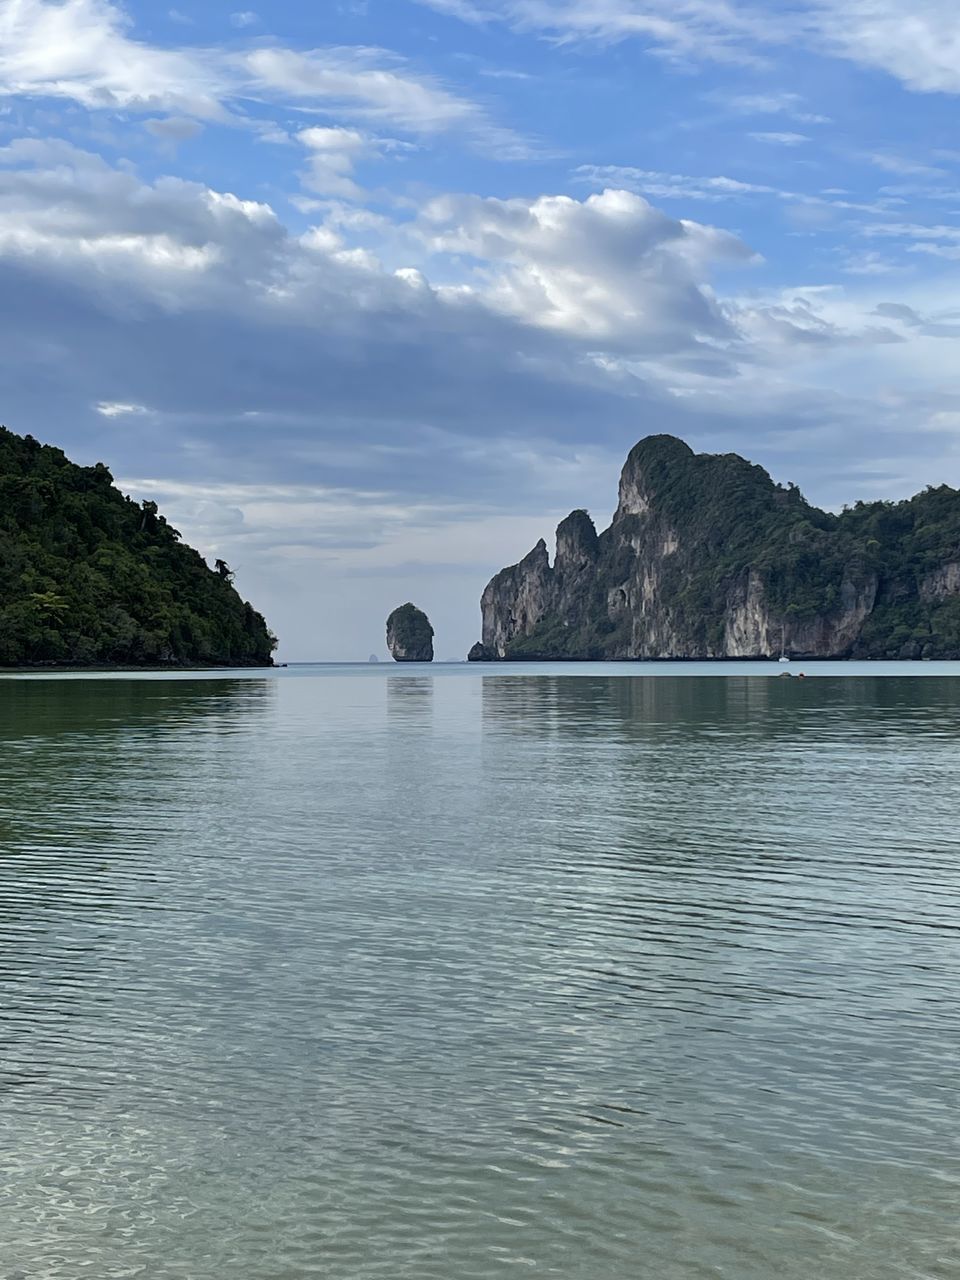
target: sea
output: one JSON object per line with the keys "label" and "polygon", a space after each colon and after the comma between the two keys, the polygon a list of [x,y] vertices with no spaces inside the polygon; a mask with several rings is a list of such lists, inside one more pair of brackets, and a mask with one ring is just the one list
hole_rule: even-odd
{"label": "sea", "polygon": [[278,671],[0,678],[0,1280],[691,1280],[957,1280],[960,1266],[960,664],[297,665]]}

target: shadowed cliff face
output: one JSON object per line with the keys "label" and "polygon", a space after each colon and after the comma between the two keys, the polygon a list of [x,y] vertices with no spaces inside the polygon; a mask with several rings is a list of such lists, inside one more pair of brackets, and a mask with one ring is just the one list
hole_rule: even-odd
{"label": "shadowed cliff face", "polygon": [[764,470],[735,455],[696,455],[682,440],[655,435],[640,442],[629,455],[621,476],[618,506],[611,526],[599,535],[586,511],[575,511],[559,525],[553,566],[543,539],[520,563],[502,571],[488,584],[481,599],[483,638],[470,654],[473,659],[560,658],[579,659],[773,657],[784,651],[795,657],[960,657],[960,493],[942,485],[903,503],[859,503],[839,517],[808,505],[796,487],[776,485]]}

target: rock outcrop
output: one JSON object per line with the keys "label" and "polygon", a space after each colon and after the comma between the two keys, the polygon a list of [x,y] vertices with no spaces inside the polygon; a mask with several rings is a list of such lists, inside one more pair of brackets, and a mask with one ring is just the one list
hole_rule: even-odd
{"label": "rock outcrop", "polygon": [[394,610],[387,619],[387,648],[396,662],[432,662],[434,657],[433,639],[434,632],[426,614],[411,603],[407,603]]}
{"label": "rock outcrop", "polygon": [[537,659],[763,658],[785,653],[797,657],[960,657],[960,492],[943,485],[903,503],[858,503],[838,516],[810,506],[796,487],[776,484],[764,470],[735,455],[698,455],[673,436],[651,436],[634,446],[623,469],[616,512],[610,527],[599,535],[587,511],[576,510],[558,526],[553,564],[542,539],[522,561],[494,576],[481,597],[483,638],[470,653],[470,660]]}

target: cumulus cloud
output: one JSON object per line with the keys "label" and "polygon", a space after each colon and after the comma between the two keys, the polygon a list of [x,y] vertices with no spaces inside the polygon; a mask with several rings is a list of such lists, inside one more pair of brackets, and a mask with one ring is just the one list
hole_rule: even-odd
{"label": "cumulus cloud", "polygon": [[[328,218],[304,234],[292,234],[269,205],[177,178],[149,182],[66,144],[23,140],[0,150],[0,285],[10,338],[3,356],[17,386],[55,352],[64,394],[118,417],[146,404],[166,421],[224,422],[238,439],[260,437],[265,426],[289,441],[323,420],[325,433],[345,431],[340,447],[345,472],[361,465],[352,440],[362,422],[363,468],[396,476],[396,429],[443,431],[445,440],[486,435],[489,420],[510,420],[509,404],[524,406],[518,434],[573,440],[605,420],[612,435],[654,403],[659,426],[685,427],[674,393],[709,380],[734,405],[744,368],[777,365],[783,351],[837,351],[895,343],[904,337],[903,315],[877,309],[883,298],[843,307],[836,292],[808,289],[770,297],[719,296],[709,281],[714,269],[749,269],[754,255],[741,239],[703,223],[671,217],[634,192],[612,189],[578,200],[561,196],[506,200],[450,195],[429,201],[415,219],[393,225],[361,208],[329,203]],[[299,141],[325,165],[323,184],[367,144],[361,134],[316,128]],[[940,236],[925,242],[950,246],[946,229],[876,225],[874,232]],[[399,265],[387,267],[354,237],[382,239]],[[321,451],[326,467],[338,456],[327,440]],[[445,450],[437,445],[430,465],[442,469]]]}
{"label": "cumulus cloud", "polygon": [[[56,356],[59,388],[71,402],[127,406],[148,405],[166,421],[208,421],[211,414],[238,439],[260,438],[264,429],[295,438],[323,421],[326,431],[345,431],[344,468],[394,471],[395,455],[375,452],[378,440],[386,448],[400,423],[469,430],[510,402],[524,405],[523,429],[535,434],[546,425],[574,436],[600,402],[613,404],[621,397],[580,355],[571,337],[499,312],[479,294],[437,289],[417,267],[387,271],[344,239],[352,221],[345,216],[304,236],[291,234],[269,206],[175,178],[149,184],[69,145],[26,140],[0,150],[0,301],[9,338],[1,358],[19,386]],[[317,446],[325,467],[336,466],[337,449]],[[365,443],[357,454],[357,424],[366,423]],[[164,441],[142,442],[149,451]]]}
{"label": "cumulus cloud", "polygon": [[[130,172],[63,143],[22,140],[0,150],[0,256],[32,272],[90,287],[99,304],[126,314],[157,306],[177,314],[221,308],[224,324],[238,305],[267,323],[303,325],[309,334],[328,325],[348,333],[366,324],[391,328],[396,316],[404,316],[404,341],[436,334],[502,335],[513,364],[522,353],[543,360],[552,349],[558,371],[588,357],[598,342],[639,359],[717,360],[722,347],[737,340],[705,281],[713,265],[745,263],[752,254],[736,237],[701,223],[670,218],[633,192],[609,190],[581,201],[558,196],[506,201],[453,195],[428,202],[417,219],[391,230],[410,258],[393,271],[345,237],[383,232],[383,221],[333,204],[329,220],[301,236],[291,236],[270,206],[175,178],[145,184]],[[299,135],[312,161],[306,178],[324,195],[355,196],[351,165],[370,143],[361,133],[318,126]],[[112,397],[117,403],[157,403],[149,396]],[[579,377],[596,378],[582,362]]]}
{"label": "cumulus cloud", "polygon": [[160,107],[208,118],[221,117],[225,83],[223,68],[197,54],[153,47],[131,38],[123,12],[106,0],[66,0],[56,5],[45,0],[7,0],[0,8],[0,95],[36,95],[72,99],[91,109],[116,107],[151,111]]}
{"label": "cumulus cloud", "polygon": [[[633,192],[612,189],[582,200],[553,196],[507,201],[452,195],[429,202],[414,221],[393,228],[362,210],[330,205],[330,218],[304,235],[292,235],[269,205],[174,178],[148,183],[68,145],[27,140],[0,150],[0,259],[8,310],[19,297],[21,310],[9,316],[13,352],[36,335],[39,353],[60,339],[72,349],[61,375],[85,403],[150,407],[160,415],[217,415],[240,439],[261,434],[268,419],[271,431],[295,435],[316,422],[320,402],[326,431],[363,422],[366,442],[386,445],[398,421],[471,435],[512,403],[523,406],[522,432],[573,439],[605,416],[614,435],[642,404],[659,403],[660,422],[674,412],[665,407],[686,375],[735,386],[744,366],[776,362],[781,347],[834,349],[892,340],[883,326],[817,292],[757,300],[718,297],[708,280],[714,268],[748,267],[753,254],[740,239],[702,223],[670,217]],[[301,140],[316,156],[352,156],[364,140],[323,129]],[[392,257],[406,251],[407,261],[387,269],[352,236],[393,236]],[[375,468],[388,457],[367,451],[364,464]]]}
{"label": "cumulus cloud", "polygon": [[0,149],[0,252],[7,260],[26,259],[37,269],[83,281],[99,295],[130,299],[138,288],[175,311],[189,304],[194,290],[205,294],[218,280],[225,288],[236,275],[267,272],[284,232],[270,207],[172,177],[148,186],[126,170],[111,167],[101,158],[61,142],[26,139]]}
{"label": "cumulus cloud", "polygon": [[747,262],[753,255],[736,237],[702,224],[670,218],[636,194],[621,190],[607,190],[581,201],[559,195],[529,201],[447,196],[430,202],[422,212],[420,231],[431,252],[470,256],[480,264],[473,280],[460,288],[471,290],[493,307],[530,323],[639,352],[700,354],[708,344],[733,338],[703,279],[712,264],[719,261]]}

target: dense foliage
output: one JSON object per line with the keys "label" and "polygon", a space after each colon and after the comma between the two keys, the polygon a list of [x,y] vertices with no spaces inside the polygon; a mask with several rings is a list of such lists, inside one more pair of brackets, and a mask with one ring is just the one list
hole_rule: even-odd
{"label": "dense foliage", "polygon": [[212,571],[196,551],[186,546],[152,502],[137,503],[119,493],[106,466],[81,467],[70,463],[61,451],[0,428],[0,664],[66,663],[134,665],[270,665],[275,642],[263,618],[234,590],[229,569],[221,560]]}

